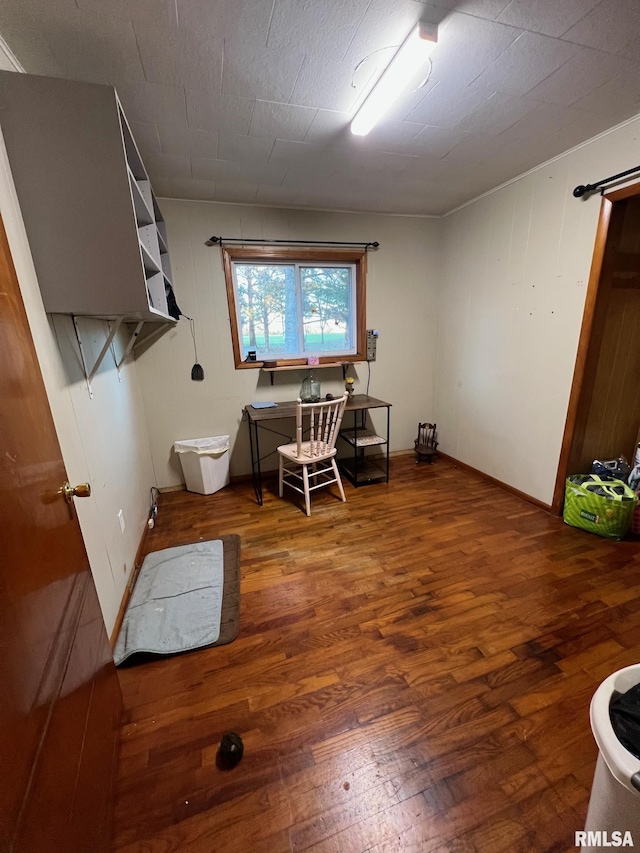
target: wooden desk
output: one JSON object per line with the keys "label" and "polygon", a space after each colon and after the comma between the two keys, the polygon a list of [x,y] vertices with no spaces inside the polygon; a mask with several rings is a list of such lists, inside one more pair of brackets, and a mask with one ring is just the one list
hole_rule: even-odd
{"label": "wooden desk", "polygon": [[[353,416],[351,425],[344,421],[340,437],[355,449],[353,459],[339,460],[340,466],[349,480],[356,486],[389,479],[389,449],[390,403],[365,395],[353,395],[347,401],[345,409],[345,418],[351,412]],[[277,451],[272,451],[261,458],[260,453],[259,435],[261,430],[270,432],[283,438],[282,444],[293,442],[295,435],[295,423],[288,434],[275,429],[276,421],[296,418],[296,401],[278,402],[275,407],[263,408],[255,408],[251,405],[245,405],[244,412],[246,413],[249,433],[253,484],[257,502],[261,507],[263,502],[261,461]],[[364,467],[364,447],[362,443],[365,431],[367,409],[387,408],[387,436],[374,444],[386,447],[386,457],[385,470],[379,469],[374,477],[369,467]]]}

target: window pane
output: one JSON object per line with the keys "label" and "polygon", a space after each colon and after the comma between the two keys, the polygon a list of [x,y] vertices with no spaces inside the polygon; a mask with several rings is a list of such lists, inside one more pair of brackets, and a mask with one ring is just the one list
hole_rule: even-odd
{"label": "window pane", "polygon": [[353,350],[351,268],[327,267],[300,267],[304,347],[304,353],[347,352]]}
{"label": "window pane", "polygon": [[294,355],[298,352],[298,312],[295,281],[295,268],[289,265],[235,263],[235,270],[239,333],[243,358],[250,349],[256,350],[258,359]]}

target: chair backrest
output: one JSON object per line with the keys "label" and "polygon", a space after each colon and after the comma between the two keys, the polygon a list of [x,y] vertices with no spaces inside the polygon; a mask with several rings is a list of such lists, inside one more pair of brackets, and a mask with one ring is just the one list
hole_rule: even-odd
{"label": "chair backrest", "polygon": [[419,423],[418,428],[418,435],[415,444],[416,448],[427,449],[431,448],[435,450],[437,446],[436,435],[436,424],[426,423]]}
{"label": "chair backrest", "polygon": [[[328,401],[324,400],[316,403],[303,403],[301,399],[297,399],[296,420],[296,430],[297,456],[306,455],[312,458],[326,455],[334,449],[348,396],[346,392],[342,397]],[[303,420],[307,415],[309,419],[309,446],[308,451],[302,449],[303,437]]]}

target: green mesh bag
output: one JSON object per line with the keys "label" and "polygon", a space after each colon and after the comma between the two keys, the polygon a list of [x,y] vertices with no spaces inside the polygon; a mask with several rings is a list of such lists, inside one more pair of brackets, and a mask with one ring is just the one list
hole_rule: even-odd
{"label": "green mesh bag", "polygon": [[615,478],[593,474],[571,475],[566,481],[564,511],[563,515],[565,523],[610,539],[619,540],[626,534],[631,524],[633,513],[637,503],[637,498],[633,491],[623,482]]}

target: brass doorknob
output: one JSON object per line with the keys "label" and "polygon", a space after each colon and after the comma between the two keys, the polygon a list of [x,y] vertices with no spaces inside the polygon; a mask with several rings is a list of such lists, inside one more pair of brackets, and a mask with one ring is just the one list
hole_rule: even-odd
{"label": "brass doorknob", "polygon": [[65,499],[68,503],[71,503],[73,497],[77,497],[82,498],[91,496],[91,487],[89,483],[84,483],[73,487],[66,481],[59,491],[64,495]]}

